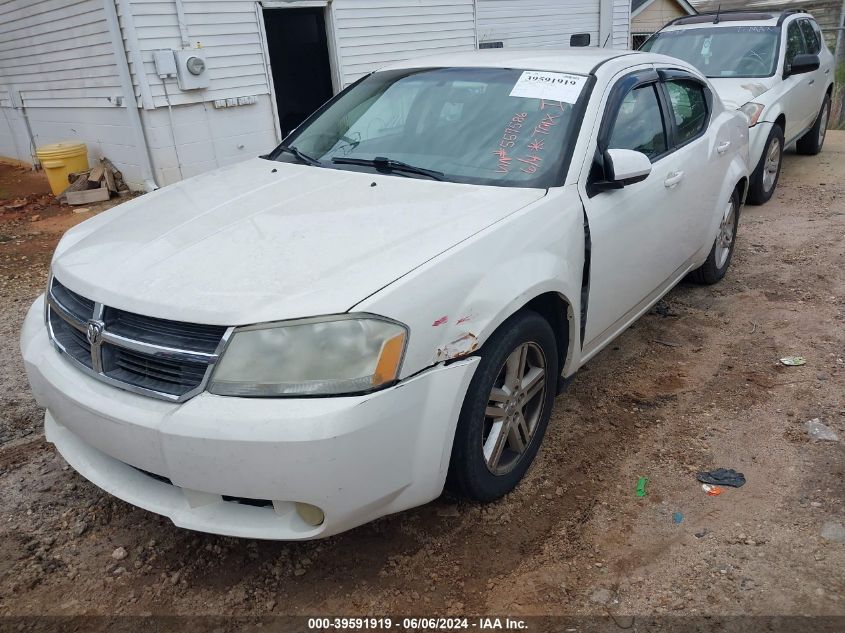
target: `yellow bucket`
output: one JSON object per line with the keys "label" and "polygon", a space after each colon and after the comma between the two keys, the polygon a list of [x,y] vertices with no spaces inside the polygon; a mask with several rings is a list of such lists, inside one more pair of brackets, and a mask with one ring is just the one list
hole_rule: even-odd
{"label": "yellow bucket", "polygon": [[47,176],[53,194],[58,195],[69,186],[68,178],[69,174],[88,170],[87,147],[84,143],[63,142],[43,146],[36,149],[36,154]]}

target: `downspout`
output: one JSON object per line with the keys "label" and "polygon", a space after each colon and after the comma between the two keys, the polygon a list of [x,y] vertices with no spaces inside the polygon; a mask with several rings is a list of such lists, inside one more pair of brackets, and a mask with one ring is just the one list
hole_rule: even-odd
{"label": "downspout", "polygon": [[185,48],[190,48],[191,44],[187,28],[187,23],[182,0],[174,0],[175,4],[178,25],[180,32],[182,47]]}
{"label": "downspout", "polygon": [[599,7],[599,40],[596,45],[604,49],[608,43],[613,47],[612,41],[613,31],[613,0],[600,0]]}
{"label": "downspout", "polygon": [[475,45],[475,50],[479,49],[478,23],[478,13],[477,0],[473,0],[473,19],[474,23]]}
{"label": "downspout", "polygon": [[[121,50],[122,57],[130,59],[136,69],[136,73],[143,109],[148,110],[155,109],[155,105],[147,76],[144,70],[143,60],[138,45],[138,38],[135,29],[131,6],[128,0],[105,0],[106,4],[111,5],[111,10],[117,20],[115,4],[119,5],[123,20],[123,25],[126,31],[125,50]],[[115,40],[115,45],[118,41],[125,42],[121,33],[119,40]],[[118,21],[118,31],[120,26]]]}
{"label": "downspout", "polygon": [[[37,154],[35,140],[27,112],[22,92],[12,85],[8,90],[10,104],[13,109],[20,109],[30,143],[29,152],[33,169],[38,170],[41,166]],[[10,133],[18,156],[21,156],[18,148],[14,130],[6,116],[6,120],[9,125]]]}
{"label": "downspout", "polygon": [[[142,176],[146,191],[151,191],[157,189],[158,185],[155,180],[152,160],[143,125],[140,115],[124,46],[124,42],[114,0],[104,0],[104,8],[110,36],[114,46],[115,59],[130,125],[134,133],[136,145],[144,150],[140,152]],[[143,75],[143,65],[139,72]]]}

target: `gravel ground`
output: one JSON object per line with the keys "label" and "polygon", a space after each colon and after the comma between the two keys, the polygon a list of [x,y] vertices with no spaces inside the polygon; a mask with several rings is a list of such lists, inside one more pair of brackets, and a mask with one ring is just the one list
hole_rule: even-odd
{"label": "gravel ground", "polygon": [[[17,345],[17,332],[28,305],[44,286],[51,251],[62,231],[87,216],[62,207],[2,211],[19,193],[8,187],[37,187],[29,175],[6,169],[1,173],[0,200],[0,327],[6,344],[0,347],[0,615],[73,614],[520,614],[613,615],[620,627],[634,615],[845,615],[845,282],[845,132],[831,132],[824,152],[818,157],[788,155],[776,199],[762,207],[746,207],[742,215],[737,251],[727,278],[716,287],[681,286],[585,367],[557,402],[543,449],[522,486],[501,501],[482,508],[446,496],[426,506],[386,518],[325,541],[291,544],[222,538],[177,529],[165,519],[113,499],[70,470],[43,437],[41,417],[28,392]],[[749,483],[713,498],[704,494],[695,474],[718,466],[743,471]],[[812,439],[803,425],[816,417],[840,437],[835,442]],[[784,367],[777,360],[790,354],[807,357],[804,367]],[[640,476],[649,477],[645,498],[634,494]]]}

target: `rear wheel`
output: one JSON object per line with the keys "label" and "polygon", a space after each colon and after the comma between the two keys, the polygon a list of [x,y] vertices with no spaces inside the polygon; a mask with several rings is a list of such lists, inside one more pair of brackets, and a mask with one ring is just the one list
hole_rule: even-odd
{"label": "rear wheel", "polygon": [[749,203],[757,205],[765,203],[772,197],[778,182],[781,168],[784,145],[784,133],[779,125],[774,125],[767,140],[763,154],[758,165],[751,176],[747,199]]}
{"label": "rear wheel", "polygon": [[738,224],[740,204],[740,197],[738,192],[734,191],[723,211],[723,216],[720,222],[718,234],[705,263],[700,267],[691,273],[690,277],[695,282],[708,285],[715,284],[723,278],[730,264],[734,249]]}
{"label": "rear wheel", "polygon": [[558,372],[557,348],[554,334],[548,322],[535,312],[525,310],[514,315],[494,333],[484,346],[479,365],[471,382],[462,407],[453,446],[447,483],[451,490],[473,501],[488,502],[504,496],[518,484],[533,461],[545,433],[555,396]]}
{"label": "rear wheel", "polygon": [[830,97],[826,96],[814,125],[796,144],[796,149],[798,153],[806,155],[817,155],[821,150],[825,139],[830,112]]}

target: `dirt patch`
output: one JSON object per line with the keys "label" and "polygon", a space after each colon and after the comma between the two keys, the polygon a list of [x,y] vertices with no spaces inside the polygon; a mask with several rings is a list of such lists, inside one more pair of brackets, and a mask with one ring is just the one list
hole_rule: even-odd
{"label": "dirt patch", "polygon": [[50,194],[50,186],[43,172],[33,170],[20,167],[11,166],[0,163],[0,199],[9,199],[36,194]]}
{"label": "dirt patch", "polygon": [[[0,526],[0,614],[266,614],[462,614],[466,613],[658,615],[799,614],[845,615],[845,545],[820,537],[824,522],[845,522],[845,442],[810,442],[801,425],[816,416],[845,438],[845,241],[845,133],[830,132],[826,150],[818,158],[788,155],[777,196],[768,205],[743,210],[736,253],[728,277],[716,287],[682,285],[587,365],[557,402],[545,443],[525,482],[505,500],[483,507],[444,497],[426,506],[386,518],[325,541],[291,544],[232,539],[189,532],[108,496],[71,471],[42,438],[40,416],[27,391],[15,340],[25,309],[44,284],[51,249],[72,213],[68,210],[34,223],[0,218],[0,232],[15,237],[0,244],[3,309],[2,433],[0,451],[0,503],[6,519]],[[723,466],[743,471],[749,483],[715,498],[705,495],[695,472]],[[782,367],[777,358],[798,354],[808,359],[804,367]],[[647,497],[634,496],[639,476],[648,476]],[[118,547],[126,548],[125,559],[111,556]]]}

